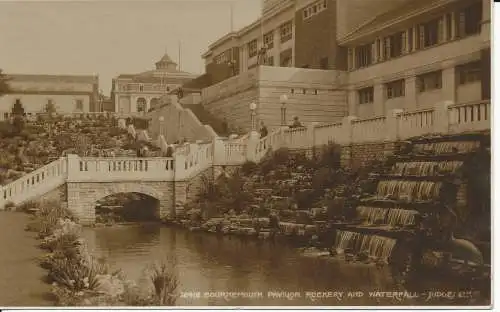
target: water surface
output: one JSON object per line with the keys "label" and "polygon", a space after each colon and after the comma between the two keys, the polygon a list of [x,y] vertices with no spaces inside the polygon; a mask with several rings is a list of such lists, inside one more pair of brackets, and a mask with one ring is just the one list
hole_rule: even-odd
{"label": "water surface", "polygon": [[[179,298],[178,305],[357,305],[377,305],[464,304],[468,301],[450,298],[426,302],[421,293],[419,298],[406,298],[401,301],[396,298],[378,298],[370,297],[370,291],[405,291],[391,276],[389,269],[359,264],[348,264],[343,262],[302,256],[297,250],[281,245],[232,237],[220,237],[205,233],[195,233],[176,228],[170,228],[157,225],[135,225],[90,229],[85,229],[85,236],[91,249],[96,255],[105,257],[112,266],[122,269],[128,278],[139,280],[143,277],[143,269],[156,261],[167,259],[177,264],[176,272],[180,279],[179,291],[185,296],[189,294],[196,296],[198,292],[201,298]],[[260,292],[263,297],[251,298],[224,298],[219,294],[210,293],[225,292]],[[271,296],[270,291],[290,295],[288,299]],[[348,297],[348,291],[355,292],[363,297]],[[434,285],[438,291],[446,285]],[[339,292],[345,292],[340,300]],[[314,294],[315,299],[310,292],[322,292]]]}

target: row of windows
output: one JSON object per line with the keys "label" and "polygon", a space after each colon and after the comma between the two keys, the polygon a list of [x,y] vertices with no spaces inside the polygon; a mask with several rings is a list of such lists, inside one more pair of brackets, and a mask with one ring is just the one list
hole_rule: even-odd
{"label": "row of windows", "polygon": [[[457,82],[460,85],[481,81],[481,63],[478,61],[457,66],[455,69]],[[425,92],[440,89],[442,88],[442,70],[427,73],[417,76],[416,83],[417,92]],[[386,99],[390,99],[400,97],[404,97],[405,95],[406,84],[404,79],[387,82],[384,86],[384,94]],[[374,88],[372,86],[358,90],[358,103],[361,104],[372,103],[374,98]]]}
{"label": "row of windows", "polygon": [[229,49],[224,52],[218,55],[214,58],[214,62],[217,64],[226,64],[230,62],[231,58],[231,49]]}
{"label": "row of windows", "polygon": [[264,44],[267,49],[272,49],[274,46],[274,33],[272,30],[264,35]]}
{"label": "row of windows", "polygon": [[[303,88],[301,91],[302,91],[301,93],[305,95],[308,94],[307,90]],[[312,93],[315,95],[319,94],[318,93],[318,91],[319,90],[316,89],[312,90]],[[298,94],[295,91],[295,89],[291,89],[291,94]]]}
{"label": "row of windows", "polygon": [[320,0],[315,3],[311,5],[310,5],[303,10],[303,20],[306,20],[327,9],[327,1],[329,0]]}
{"label": "row of windows", "polygon": [[368,44],[358,46],[354,48],[354,56],[352,49],[349,49],[349,67],[352,69],[362,68],[378,62],[391,59],[416,50],[423,49],[457,38],[461,38],[480,33],[482,14],[482,3],[478,2],[459,11],[448,13],[440,17],[382,38]]}
{"label": "row of windows", "polygon": [[[280,43],[284,43],[292,39],[293,27],[293,22],[289,21],[284,23],[279,27],[280,37]],[[258,53],[258,49],[257,38],[247,43],[248,57],[249,58],[255,57]],[[274,46],[274,31],[271,31],[265,34],[264,34],[263,38],[264,44],[267,49],[272,49]]]}

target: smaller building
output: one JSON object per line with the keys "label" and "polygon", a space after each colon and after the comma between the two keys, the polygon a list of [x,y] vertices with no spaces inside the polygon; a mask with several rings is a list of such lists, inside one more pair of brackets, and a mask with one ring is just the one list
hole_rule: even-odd
{"label": "smaller building", "polygon": [[114,103],[115,112],[123,114],[144,114],[160,105],[160,97],[180,87],[186,82],[197,77],[197,76],[177,69],[177,65],[166,53],[159,61],[155,63],[156,69],[136,74],[123,74],[113,79],[112,84],[111,98]]}
{"label": "smaller building", "polygon": [[10,90],[9,92],[0,98],[0,120],[4,120],[9,119],[12,112],[13,105],[17,102],[21,103],[27,116],[31,117],[41,113],[47,112],[48,108],[56,113],[63,114],[82,112],[91,112],[98,111],[99,93],[99,81],[97,75],[41,75],[19,74],[6,74]]}

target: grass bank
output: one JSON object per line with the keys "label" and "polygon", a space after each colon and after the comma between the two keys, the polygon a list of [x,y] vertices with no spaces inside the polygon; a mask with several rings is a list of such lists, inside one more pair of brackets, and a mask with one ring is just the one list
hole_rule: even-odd
{"label": "grass bank", "polygon": [[112,270],[103,259],[94,258],[87,249],[85,241],[81,237],[81,226],[77,224],[71,214],[57,202],[42,202],[23,205],[19,210],[30,211],[36,211],[26,229],[35,233],[40,241],[39,247],[47,252],[37,260],[39,265],[47,271],[46,280],[51,286],[51,291],[58,306],[158,306],[175,305],[177,294],[178,278],[173,274],[171,264],[167,262],[152,265],[144,270],[147,275],[145,284],[139,284],[126,278],[120,270]]}

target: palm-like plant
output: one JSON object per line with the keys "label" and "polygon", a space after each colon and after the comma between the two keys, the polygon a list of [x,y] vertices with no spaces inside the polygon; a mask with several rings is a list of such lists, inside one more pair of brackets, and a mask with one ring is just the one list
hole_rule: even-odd
{"label": "palm-like plant", "polygon": [[154,264],[151,277],[151,282],[153,283],[155,294],[155,304],[159,306],[171,306],[175,305],[176,299],[175,293],[178,287],[179,282],[176,276],[169,269],[166,263],[159,264]]}

